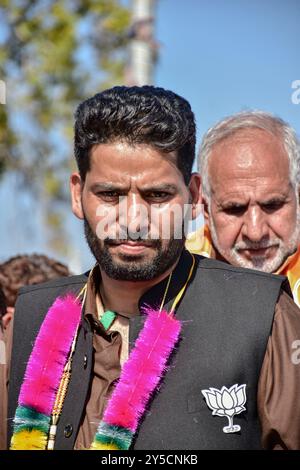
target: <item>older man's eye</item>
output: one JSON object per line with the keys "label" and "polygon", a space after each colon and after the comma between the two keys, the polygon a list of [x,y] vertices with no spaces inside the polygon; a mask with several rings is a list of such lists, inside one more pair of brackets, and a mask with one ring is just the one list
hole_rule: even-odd
{"label": "older man's eye", "polygon": [[246,208],[246,206],[240,205],[233,205],[231,206],[225,207],[223,208],[223,212],[224,212],[228,215],[233,215],[237,216],[241,215],[245,212]]}
{"label": "older man's eye", "polygon": [[278,210],[283,207],[284,203],[284,201],[280,200],[276,200],[272,201],[265,203],[261,205],[262,209],[267,212],[274,212]]}

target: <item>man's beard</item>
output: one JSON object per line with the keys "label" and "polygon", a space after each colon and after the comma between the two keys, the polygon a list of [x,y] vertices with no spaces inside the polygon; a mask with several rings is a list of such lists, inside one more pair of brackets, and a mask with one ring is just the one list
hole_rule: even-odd
{"label": "man's beard", "polygon": [[[162,239],[151,240],[151,248],[156,251],[156,255],[150,260],[143,260],[142,256],[132,255],[120,254],[121,261],[119,262],[114,259],[109,250],[112,245],[115,245],[118,240],[111,240],[107,238],[101,241],[92,230],[86,218],[84,218],[84,226],[85,236],[90,249],[101,269],[105,272],[107,276],[113,279],[125,281],[147,281],[155,279],[170,269],[176,262],[179,258],[183,250],[185,241],[184,237],[178,240],[171,237],[166,247],[162,247]],[[137,242],[140,240],[131,240]],[[129,236],[126,240],[130,240]],[[139,241],[145,241],[144,239]]]}
{"label": "man's beard", "polygon": [[[238,242],[229,250],[223,250],[220,246],[214,222],[210,214],[209,217],[209,225],[212,241],[215,248],[222,256],[226,260],[231,264],[245,268],[254,269],[265,272],[274,273],[282,266],[286,259],[296,251],[298,246],[300,233],[300,211],[298,206],[297,211],[297,219],[295,228],[287,244],[285,244],[281,239],[277,238],[270,240],[265,238],[258,242],[251,242],[250,240],[243,242]],[[253,257],[249,260],[239,254],[241,250],[250,249],[255,249],[271,247],[272,246],[277,246],[277,251],[274,257],[269,260],[262,256]]]}

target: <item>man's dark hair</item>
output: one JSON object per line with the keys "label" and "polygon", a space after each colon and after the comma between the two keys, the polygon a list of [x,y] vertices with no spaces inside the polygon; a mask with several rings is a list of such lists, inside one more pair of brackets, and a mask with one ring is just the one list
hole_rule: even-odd
{"label": "man's dark hair", "polygon": [[70,275],[68,267],[54,259],[49,258],[45,255],[34,254],[30,255],[19,255],[12,258],[1,264],[0,265],[0,286],[4,293],[7,306],[14,307],[19,289],[24,286],[36,284],[57,278]]}
{"label": "man's dark hair", "polygon": [[134,87],[117,86],[99,93],[83,102],[78,106],[75,116],[75,155],[81,178],[85,180],[86,174],[90,167],[90,150],[96,144],[124,141],[132,145],[137,144],[147,144],[160,151],[167,153],[176,151],[177,159],[177,166],[183,175],[186,185],[189,181],[195,156],[195,124],[194,115],[189,104],[185,99],[170,91],[152,86]]}

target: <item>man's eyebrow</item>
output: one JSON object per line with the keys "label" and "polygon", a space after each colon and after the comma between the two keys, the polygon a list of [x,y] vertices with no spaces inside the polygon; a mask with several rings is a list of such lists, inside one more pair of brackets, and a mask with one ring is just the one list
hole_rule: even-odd
{"label": "man's eyebrow", "polygon": [[273,202],[283,202],[287,200],[288,199],[288,195],[280,195],[276,196],[270,196],[263,201],[262,204],[269,204]]}
{"label": "man's eyebrow", "polygon": [[[92,184],[91,189],[93,192],[104,191],[124,191],[128,189],[127,185],[122,185],[121,183],[105,182],[99,182]],[[153,191],[168,192],[177,192],[177,185],[170,183],[160,183],[156,184],[151,182],[151,185],[142,186],[140,190],[144,193]]]}
{"label": "man's eyebrow", "polygon": [[[288,195],[285,195],[281,194],[283,195],[270,196],[265,199],[256,203],[261,206],[277,203],[283,203],[288,199]],[[223,201],[219,203],[219,206],[226,209],[247,207],[249,203],[249,201],[228,200],[230,201],[223,202]]]}
{"label": "man's eyebrow", "polygon": [[219,203],[221,207],[227,208],[242,207],[246,207],[248,204],[248,202],[244,201],[233,201],[233,200],[231,201],[221,202]]}
{"label": "man's eyebrow", "polygon": [[95,192],[98,191],[109,191],[124,190],[125,188],[126,187],[122,185],[117,183],[107,182],[97,182],[99,183],[95,183],[91,186],[91,190]]}
{"label": "man's eyebrow", "polygon": [[177,190],[177,186],[175,184],[167,183],[165,184],[161,183],[157,183],[159,184],[152,183],[151,185],[147,186],[143,186],[142,191],[144,192],[159,191],[163,192],[170,191],[175,191]]}

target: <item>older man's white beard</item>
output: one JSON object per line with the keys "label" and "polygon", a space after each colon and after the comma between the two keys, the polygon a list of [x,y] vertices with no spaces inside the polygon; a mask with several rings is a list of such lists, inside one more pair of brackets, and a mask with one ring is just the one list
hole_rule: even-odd
{"label": "older man's white beard", "polygon": [[[300,212],[298,208],[298,212],[296,226],[289,240],[288,244],[284,244],[281,239],[276,238],[271,240],[264,239],[259,242],[254,243],[250,241],[242,242],[238,242],[231,250],[223,250],[220,246],[214,223],[211,215],[209,218],[209,224],[212,241],[215,248],[222,256],[226,260],[231,264],[242,267],[271,273],[276,272],[289,256],[295,252],[298,246],[300,234]],[[250,261],[240,255],[240,250],[265,248],[277,245],[277,251],[275,256],[269,260],[262,256],[252,257]]]}

